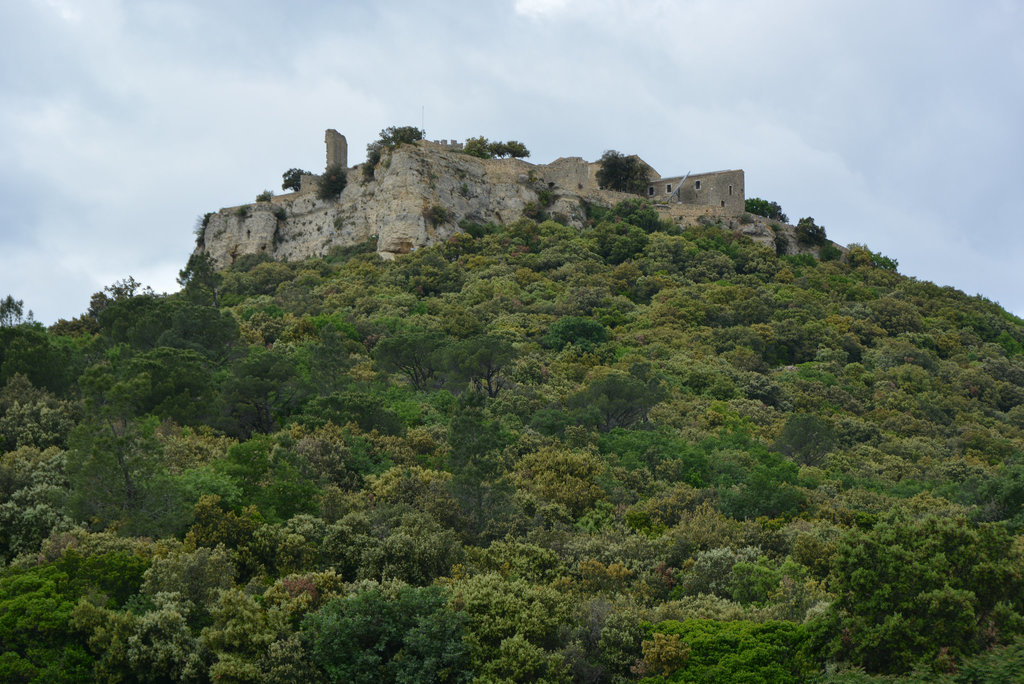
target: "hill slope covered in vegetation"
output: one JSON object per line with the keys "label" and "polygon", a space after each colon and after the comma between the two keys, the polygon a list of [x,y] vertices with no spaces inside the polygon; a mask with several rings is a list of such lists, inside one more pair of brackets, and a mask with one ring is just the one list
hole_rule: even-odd
{"label": "hill slope covered in vegetation", "polygon": [[368,246],[337,250],[326,258],[285,264],[247,256],[220,274],[200,255],[182,272],[183,292],[157,297],[129,279],[95,295],[88,313],[50,328],[14,321],[0,328],[0,671],[3,681],[145,680],[210,681],[835,681],[1012,681],[1024,657],[1024,324],[992,302],[897,274],[893,262],[860,246],[822,262],[808,255],[784,256],[713,224],[679,230],[638,200],[594,211],[583,231],[550,221],[470,226],[447,242],[386,263]]}

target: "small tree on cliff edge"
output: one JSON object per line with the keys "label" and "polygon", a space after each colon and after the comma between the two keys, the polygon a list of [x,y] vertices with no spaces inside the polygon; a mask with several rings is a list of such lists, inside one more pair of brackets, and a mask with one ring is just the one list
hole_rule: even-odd
{"label": "small tree on cliff edge", "polygon": [[338,164],[331,164],[325,171],[319,182],[318,194],[318,198],[324,200],[336,199],[341,193],[347,185],[347,170],[342,166]]}
{"label": "small tree on cliff edge", "polygon": [[299,168],[292,168],[282,174],[283,179],[282,188],[284,190],[293,190],[297,192],[300,190],[301,184],[301,176],[304,174],[309,175],[309,172]]}
{"label": "small tree on cliff edge", "polygon": [[643,195],[647,188],[649,183],[649,168],[635,155],[627,156],[612,149],[604,153],[600,160],[601,167],[595,175],[600,188]]}
{"label": "small tree on cliff edge", "polygon": [[403,126],[399,127],[391,126],[381,131],[379,139],[367,145],[367,161],[363,168],[364,177],[368,180],[373,178],[373,170],[380,161],[384,150],[393,150],[399,145],[405,143],[411,143],[424,139],[425,131],[413,126]]}

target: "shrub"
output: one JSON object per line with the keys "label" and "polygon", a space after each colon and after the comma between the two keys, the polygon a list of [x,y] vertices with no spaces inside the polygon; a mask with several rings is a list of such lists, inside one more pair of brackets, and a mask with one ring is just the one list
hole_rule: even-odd
{"label": "shrub", "polygon": [[820,248],[819,256],[822,261],[835,261],[841,259],[843,254],[841,249],[839,249],[836,245],[829,243]]}
{"label": "shrub", "polygon": [[256,200],[258,202],[268,202],[272,201],[273,193],[269,190],[265,190],[257,195]]}
{"label": "shrub", "polygon": [[445,207],[440,205],[434,205],[424,210],[423,216],[433,227],[454,221],[454,213]]}
{"label": "shrub", "polygon": [[347,170],[339,164],[331,164],[325,171],[319,182],[318,194],[318,198],[324,200],[336,199],[341,193],[347,185]]}

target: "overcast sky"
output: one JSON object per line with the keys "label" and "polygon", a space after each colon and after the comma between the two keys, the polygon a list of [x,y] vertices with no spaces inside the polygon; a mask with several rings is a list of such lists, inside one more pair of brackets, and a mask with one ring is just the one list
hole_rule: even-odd
{"label": "overcast sky", "polygon": [[175,279],[194,245],[193,226],[202,213],[253,200],[265,188],[280,194],[281,174],[290,167],[323,170],[323,129],[335,128],[348,137],[351,164],[361,160],[366,146],[386,125],[423,125],[430,139],[520,139],[536,164],[571,155],[595,160],[608,148],[640,155],[664,176],[743,167],[747,194],[779,202],[792,221],[810,215],[840,244],[859,242],[898,260],[901,273],[985,296],[1024,316],[1024,191],[1024,2],[752,0],[723,1],[507,0],[426,3],[420,1],[0,0],[0,277],[0,298],[11,293],[46,324],[85,312],[91,293],[129,275],[161,292],[177,290]]}

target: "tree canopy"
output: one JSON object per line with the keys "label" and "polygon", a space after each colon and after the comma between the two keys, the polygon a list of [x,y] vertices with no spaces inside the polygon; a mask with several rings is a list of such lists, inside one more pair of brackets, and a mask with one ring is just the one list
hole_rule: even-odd
{"label": "tree canopy", "polygon": [[0,681],[164,681],[935,682],[1016,681],[1024,654],[1024,322],[984,298],[900,275],[895,261],[860,245],[783,257],[724,222],[675,225],[640,197],[609,207],[589,206],[582,227],[551,220],[464,226],[457,238],[385,262],[368,242],[297,262],[247,254],[222,271],[200,250],[179,273],[180,292],[158,295],[129,276],[95,293],[82,316],[47,328],[21,315],[24,303],[8,296],[0,329]]}
{"label": "tree canopy", "polygon": [[597,172],[596,177],[599,187],[606,189],[637,194],[644,194],[648,189],[650,168],[634,155],[628,156],[614,150],[609,150],[604,153],[599,161],[601,167]]}

